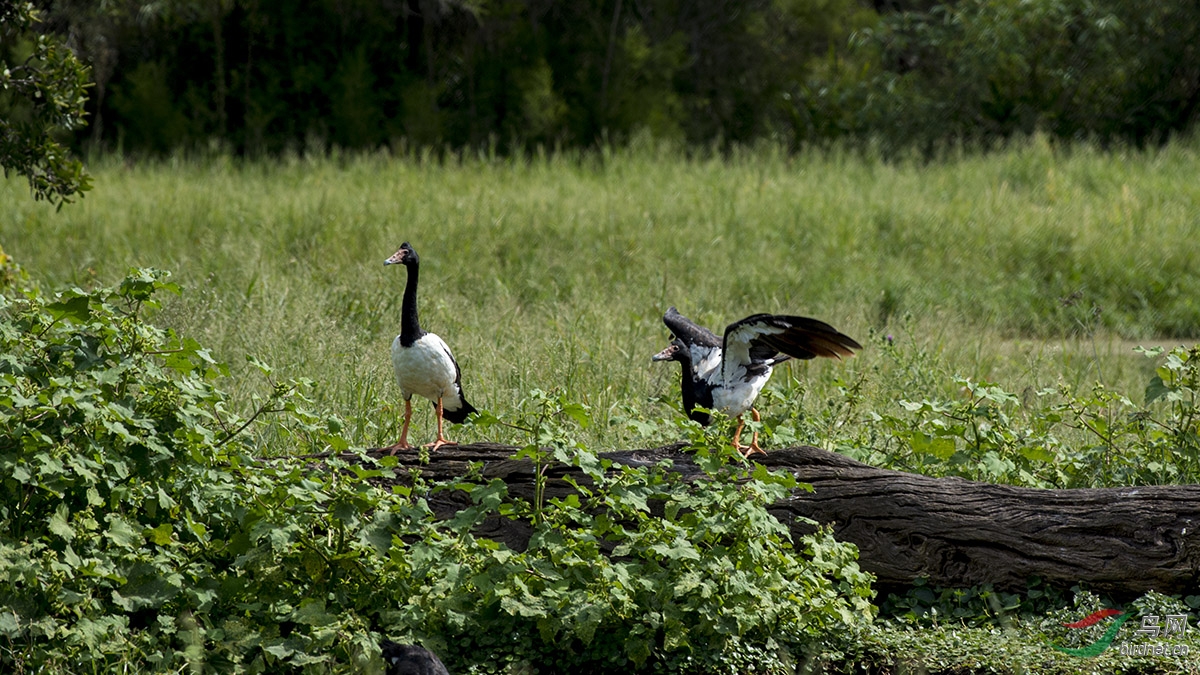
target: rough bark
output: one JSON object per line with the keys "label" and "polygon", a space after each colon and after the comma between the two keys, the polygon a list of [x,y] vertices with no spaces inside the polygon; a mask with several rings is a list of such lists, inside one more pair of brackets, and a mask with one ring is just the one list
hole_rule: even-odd
{"label": "rough bark", "polygon": [[[777,450],[757,459],[769,468],[786,470],[814,488],[813,493],[799,492],[771,508],[776,516],[792,525],[794,535],[812,530],[796,520],[799,515],[833,525],[837,538],[859,546],[861,566],[877,575],[880,584],[907,584],[923,576],[934,586],[965,587],[991,583],[998,588],[1023,588],[1033,576],[1061,588],[1084,582],[1088,588],[1119,595],[1138,594],[1151,590],[1167,593],[1200,593],[1200,485],[1094,489],[1044,490],[981,483],[955,478],[936,478],[876,468],[818,448],[804,446]],[[398,481],[416,467],[430,480],[465,475],[471,462],[481,462],[484,478],[503,478],[512,494],[530,498],[533,493],[533,465],[527,460],[511,460],[516,448],[501,445],[477,444],[441,448],[422,466],[413,452],[399,453]],[[630,465],[651,465],[667,457],[684,477],[702,475],[681,444],[654,449],[603,453],[604,458]],[[527,525],[496,519],[481,533],[522,550],[530,533]],[[563,495],[571,489],[562,479],[564,467],[551,467],[546,496]],[[432,504],[440,513],[450,513],[463,505],[445,494]]]}

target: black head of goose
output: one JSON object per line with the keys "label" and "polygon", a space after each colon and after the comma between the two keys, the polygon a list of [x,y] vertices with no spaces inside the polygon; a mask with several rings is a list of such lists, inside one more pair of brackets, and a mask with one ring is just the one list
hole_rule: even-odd
{"label": "black head of goose", "polygon": [[447,344],[436,334],[426,332],[420,327],[417,306],[417,290],[419,279],[419,256],[407,241],[394,254],[384,261],[384,265],[401,264],[407,269],[407,277],[401,311],[401,332],[392,342],[391,355],[395,377],[405,401],[405,413],[400,440],[387,448],[393,455],[397,450],[412,448],[407,439],[412,413],[411,398],[415,393],[433,402],[437,420],[437,439],[426,446],[432,449],[455,444],[444,437],[443,419],[458,423],[463,422],[476,409],[465,400],[461,385],[461,371]]}
{"label": "black head of goose", "polygon": [[856,341],[823,322],[810,318],[785,315],[755,314],[728,325],[722,338],[682,316],[673,306],[663,316],[664,323],[672,332],[672,345],[652,357],[654,361],[680,361],[683,373],[681,384],[684,408],[690,418],[702,424],[710,423],[709,416],[694,409],[700,406],[736,417],[738,422],[733,439],[734,447],[746,455],[763,452],[757,442],[757,433],[747,447],[740,444],[740,434],[744,425],[742,415],[748,410],[756,422],[762,418],[752,405],[768,380],[774,366],[790,358],[809,359],[817,357],[840,358],[851,355],[862,347]]}
{"label": "black head of goose", "polygon": [[687,344],[679,338],[674,338],[668,347],[652,357],[652,361],[676,361],[680,363],[682,376],[681,387],[684,411],[690,419],[705,426],[711,423],[711,415],[705,411],[713,409],[713,386],[707,381],[698,377]]}

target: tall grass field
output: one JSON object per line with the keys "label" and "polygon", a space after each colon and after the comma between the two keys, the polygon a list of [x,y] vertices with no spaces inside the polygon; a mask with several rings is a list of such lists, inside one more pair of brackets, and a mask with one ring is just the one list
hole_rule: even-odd
{"label": "tall grass field", "polygon": [[[867,155],[834,152],[787,155],[766,147],[723,157],[694,157],[652,143],[593,155],[555,155],[530,158],[343,156],[244,162],[222,157],[138,163],[94,162],[94,191],[59,211],[31,199],[23,179],[0,181],[0,246],[46,287],[115,283],[131,266],[169,269],[184,292],[168,299],[155,321],[197,340],[234,367],[228,388],[242,398],[267,386],[243,356],[252,355],[274,366],[280,376],[312,378],[317,403],[347,422],[348,441],[371,448],[396,441],[402,404],[391,374],[389,344],[398,332],[405,272],[381,263],[405,240],[421,254],[420,314],[423,327],[446,338],[461,363],[465,392],[474,405],[501,415],[517,411],[534,389],[560,392],[589,407],[595,423],[581,434],[594,449],[616,449],[672,439],[646,425],[679,415],[678,366],[649,361],[669,340],[660,317],[669,305],[719,333],[727,323],[755,312],[798,314],[825,320],[866,346],[846,362],[798,362],[779,369],[761,406],[768,419],[821,419],[778,441],[824,442],[826,433],[925,396],[957,397],[963,379],[996,382],[1018,395],[1061,384],[1081,391],[1099,382],[1139,399],[1156,362],[1132,351],[1137,344],[1191,345],[1200,334],[1200,143],[1184,140],[1153,151],[1101,151],[1086,145],[1062,148],[1035,137],[991,154],[950,154],[937,161],[886,162]],[[467,427],[450,429],[452,439],[515,442],[502,427]],[[432,408],[420,402],[412,438],[432,441]],[[263,439],[264,454],[298,452]]]}

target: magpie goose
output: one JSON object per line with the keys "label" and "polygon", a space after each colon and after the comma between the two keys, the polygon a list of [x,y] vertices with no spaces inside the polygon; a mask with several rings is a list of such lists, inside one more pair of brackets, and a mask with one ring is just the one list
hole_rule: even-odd
{"label": "magpie goose", "polygon": [[761,419],[753,403],[770,377],[773,367],[790,358],[811,359],[817,356],[835,358],[852,355],[862,345],[823,322],[810,318],[783,315],[755,314],[728,325],[722,338],[679,314],[675,307],[670,307],[662,319],[673,335],[670,346],[652,357],[653,361],[678,361],[682,367],[682,393],[684,409],[689,418],[703,425],[711,423],[711,416],[696,407],[720,411],[738,419],[733,441],[734,448],[748,456],[754,453],[766,454],[758,445],[756,432],[749,446],[740,445],[740,435],[744,426],[742,416],[748,409],[756,422]]}
{"label": "magpie goose", "polygon": [[417,305],[417,291],[419,272],[419,257],[408,242],[404,242],[396,253],[384,261],[384,265],[401,264],[406,267],[407,277],[401,312],[401,332],[392,343],[391,354],[395,377],[405,401],[405,414],[400,440],[387,448],[393,455],[397,450],[411,448],[407,437],[412,415],[411,397],[416,394],[433,401],[437,419],[437,439],[426,446],[435,450],[442,446],[456,444],[444,438],[443,419],[460,424],[476,409],[465,400],[461,385],[461,371],[445,342],[436,334],[424,332],[419,325]]}
{"label": "magpie goose", "polygon": [[399,644],[389,640],[385,640],[380,643],[382,657],[385,663],[385,675],[449,675],[448,671],[436,654],[418,645]]}

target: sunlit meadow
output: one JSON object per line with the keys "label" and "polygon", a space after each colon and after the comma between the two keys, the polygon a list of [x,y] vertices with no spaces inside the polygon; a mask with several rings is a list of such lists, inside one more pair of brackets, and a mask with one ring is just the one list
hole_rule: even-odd
{"label": "sunlit meadow", "polygon": [[[167,300],[156,321],[197,340],[235,367],[229,389],[242,398],[265,386],[260,373],[241,365],[249,354],[275,366],[280,377],[311,377],[318,405],[346,420],[349,441],[371,447],[395,441],[400,403],[387,352],[398,327],[405,271],[381,263],[405,240],[421,254],[421,325],[447,339],[461,364],[466,393],[475,406],[501,414],[515,410],[533,389],[558,390],[591,407],[594,422],[581,439],[603,450],[666,441],[627,422],[678,416],[677,366],[649,362],[669,337],[660,317],[669,304],[719,333],[726,323],[755,312],[798,314],[823,319],[866,345],[860,355],[845,362],[798,362],[779,370],[763,412],[788,401],[814,413],[838,398],[848,383],[860,383],[863,410],[891,410],[900,399],[955,395],[954,375],[993,381],[1018,394],[1064,382],[1080,389],[1098,381],[1138,398],[1155,363],[1131,350],[1135,344],[1192,344],[1200,332],[1200,156],[1195,141],[1149,151],[1055,148],[1036,137],[992,153],[950,153],[936,161],[885,162],[868,154],[829,152],[790,156],[766,147],[722,157],[692,157],[654,143],[592,155],[555,155],[530,158],[345,156],[242,162],[224,157],[145,162],[95,161],[93,192],[59,211],[33,200],[17,177],[0,183],[0,246],[46,286],[116,282],[130,266],[168,269],[184,292]],[[467,426],[450,430],[453,439],[516,442],[499,426],[484,431]],[[432,439],[432,410],[421,402],[413,437]]]}

